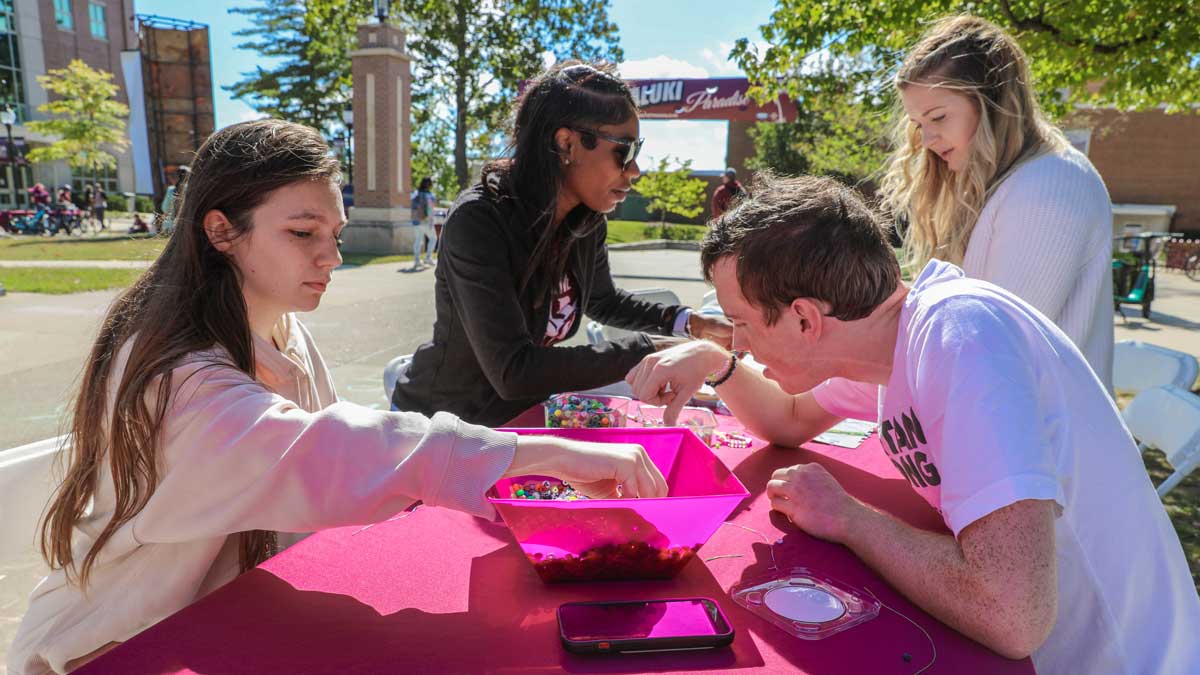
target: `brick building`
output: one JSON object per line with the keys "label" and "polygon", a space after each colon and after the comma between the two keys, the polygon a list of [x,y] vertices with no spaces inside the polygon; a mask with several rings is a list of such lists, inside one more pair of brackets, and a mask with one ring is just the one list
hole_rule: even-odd
{"label": "brick building", "polygon": [[1200,238],[1200,114],[1167,114],[1159,110],[1123,114],[1111,108],[1081,113],[1068,123],[1068,134],[1076,145],[1085,151],[1104,179],[1114,205],[1114,229],[1119,233],[1127,226],[1141,226],[1143,230],[1167,230]]}
{"label": "brick building", "polygon": [[[36,109],[48,101],[48,92],[37,83],[37,78],[53,69],[64,68],[72,59],[80,59],[92,67],[113,73],[120,102],[128,104],[121,69],[121,51],[135,46],[133,0],[0,0],[0,106],[10,105],[18,118],[11,131],[17,151],[50,141],[25,128],[24,121],[46,117]],[[37,181],[50,186],[71,183],[78,189],[85,182],[100,182],[109,193],[132,190],[132,166],[130,152],[118,153],[118,168],[96,174],[73,170],[63,161],[30,165],[6,163],[0,169],[0,207],[22,206],[28,202],[27,188]]]}

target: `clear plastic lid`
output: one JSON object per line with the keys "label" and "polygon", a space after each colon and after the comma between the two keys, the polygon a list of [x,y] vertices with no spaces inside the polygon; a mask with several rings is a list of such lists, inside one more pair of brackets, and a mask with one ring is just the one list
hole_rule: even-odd
{"label": "clear plastic lid", "polygon": [[815,574],[802,566],[744,582],[730,589],[730,596],[741,606],[799,638],[809,640],[823,639],[876,617],[879,613],[881,603],[872,596],[849,585],[822,575]]}

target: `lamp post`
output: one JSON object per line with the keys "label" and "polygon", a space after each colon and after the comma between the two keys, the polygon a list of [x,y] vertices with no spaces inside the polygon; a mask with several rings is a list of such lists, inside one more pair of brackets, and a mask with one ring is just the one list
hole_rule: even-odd
{"label": "lamp post", "polygon": [[345,145],[347,153],[349,183],[353,186],[354,182],[353,173],[354,166],[353,149],[353,105],[351,101],[347,101],[342,114],[345,130],[346,138]]}
{"label": "lamp post", "polygon": [[380,24],[386,23],[388,17],[389,5],[389,0],[374,0],[375,14]]}

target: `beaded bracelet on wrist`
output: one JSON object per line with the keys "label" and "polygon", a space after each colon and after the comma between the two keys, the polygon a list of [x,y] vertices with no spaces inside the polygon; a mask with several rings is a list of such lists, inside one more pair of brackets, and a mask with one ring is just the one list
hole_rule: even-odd
{"label": "beaded bracelet on wrist", "polygon": [[736,352],[731,353],[729,366],[722,376],[716,379],[706,378],[705,383],[715,388],[723,384],[731,378],[736,368],[738,361],[738,357]]}

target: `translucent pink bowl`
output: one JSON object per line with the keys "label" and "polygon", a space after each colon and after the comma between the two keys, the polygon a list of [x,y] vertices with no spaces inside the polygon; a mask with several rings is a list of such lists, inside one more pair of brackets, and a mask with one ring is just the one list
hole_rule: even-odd
{"label": "translucent pink bowl", "polygon": [[586,441],[641,444],[667,480],[669,491],[666,498],[563,501],[499,498],[510,493],[510,484],[556,478],[543,476],[523,476],[500,480],[489,493],[489,501],[494,505],[544,582],[572,581],[658,579],[672,578],[684,567],[748,493],[740,481],[691,430],[679,428],[612,428],[608,429],[504,429],[523,435],[551,435]]}

